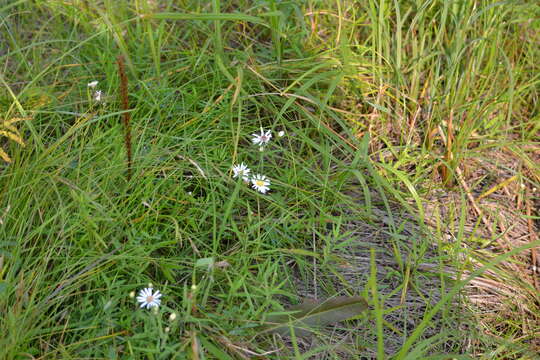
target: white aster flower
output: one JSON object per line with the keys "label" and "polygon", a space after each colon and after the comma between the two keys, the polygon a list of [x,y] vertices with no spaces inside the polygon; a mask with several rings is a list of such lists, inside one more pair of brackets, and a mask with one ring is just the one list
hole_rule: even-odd
{"label": "white aster flower", "polygon": [[261,126],[261,132],[260,134],[256,133],[252,134],[253,137],[252,142],[256,145],[263,146],[269,142],[272,137],[271,131],[269,130],[265,132],[263,128]]}
{"label": "white aster flower", "polygon": [[154,293],[152,288],[150,287],[151,288],[146,288],[140,291],[137,300],[141,305],[140,307],[142,308],[146,306],[147,310],[148,309],[152,307],[157,308],[160,304],[161,300],[160,299],[162,295],[157,289]]}
{"label": "white aster flower", "polygon": [[244,181],[249,182],[249,176],[250,170],[243,162],[239,165],[234,165],[232,169],[234,174],[233,175],[234,178],[241,177]]}
{"label": "white aster flower", "polygon": [[270,182],[270,180],[265,176],[260,174],[256,174],[251,180],[253,189],[255,189],[260,192],[264,194],[269,190]]}
{"label": "white aster flower", "polygon": [[97,86],[98,82],[96,79],[95,81],[93,81],[87,84],[88,87],[91,88],[95,88]]}
{"label": "white aster flower", "polygon": [[102,95],[102,91],[101,90],[97,90],[94,94],[94,99],[96,102],[100,102],[101,100]]}

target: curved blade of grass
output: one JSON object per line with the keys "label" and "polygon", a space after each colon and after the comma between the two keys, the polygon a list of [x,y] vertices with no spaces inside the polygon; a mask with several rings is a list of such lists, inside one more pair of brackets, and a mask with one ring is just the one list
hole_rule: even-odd
{"label": "curved blade of grass", "polygon": [[270,17],[281,16],[281,11],[274,11],[272,12],[263,13],[258,16],[253,16],[240,13],[209,13],[201,14],[179,13],[167,12],[151,14],[146,14],[142,15],[142,18],[178,20],[214,20],[237,21],[244,21],[258,24],[266,26],[269,26],[267,22],[263,17]]}
{"label": "curved blade of grass", "polygon": [[389,166],[383,163],[378,163],[377,165],[394,174],[406,186],[417,205],[420,218],[420,220],[423,224],[424,220],[424,212],[422,202],[416,190],[410,181],[407,176],[400,171],[391,166]]}
{"label": "curved blade of grass", "polygon": [[214,355],[216,359],[223,360],[232,360],[233,358],[229,355],[220,349],[213,343],[210,340],[203,336],[202,335],[199,339],[204,349],[208,351],[209,354]]}

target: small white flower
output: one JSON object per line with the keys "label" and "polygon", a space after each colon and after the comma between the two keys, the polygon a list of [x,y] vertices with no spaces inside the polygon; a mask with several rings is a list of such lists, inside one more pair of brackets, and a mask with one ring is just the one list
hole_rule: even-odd
{"label": "small white flower", "polygon": [[95,81],[93,81],[87,84],[88,87],[91,88],[95,88],[97,86],[98,82],[96,79]]}
{"label": "small white flower", "polygon": [[97,90],[94,94],[94,99],[96,102],[100,102],[101,100],[102,95],[102,91],[101,90]]}
{"label": "small white flower", "polygon": [[256,174],[251,180],[253,189],[255,189],[260,192],[264,194],[269,190],[270,182],[270,180],[265,176],[260,174]]}
{"label": "small white flower", "polygon": [[140,291],[137,300],[141,305],[140,307],[142,308],[146,306],[147,310],[148,309],[152,307],[157,308],[160,304],[161,300],[160,299],[162,295],[157,289],[154,293],[152,288],[150,287],[151,288],[146,288]]}
{"label": "small white flower", "polygon": [[232,169],[234,174],[233,175],[234,178],[241,177],[244,181],[249,182],[249,177],[250,169],[243,163],[239,164],[241,165],[234,165]]}
{"label": "small white flower", "polygon": [[252,142],[256,145],[260,145],[261,147],[268,143],[272,137],[271,131],[269,130],[265,132],[263,128],[261,126],[261,132],[260,134],[256,133],[252,134],[253,137]]}
{"label": "small white flower", "polygon": [[175,312],[172,312],[169,317],[170,322],[171,321],[174,321],[176,319],[177,315]]}
{"label": "small white flower", "polygon": [[282,130],[278,132],[278,137],[283,137],[285,135],[285,131]]}

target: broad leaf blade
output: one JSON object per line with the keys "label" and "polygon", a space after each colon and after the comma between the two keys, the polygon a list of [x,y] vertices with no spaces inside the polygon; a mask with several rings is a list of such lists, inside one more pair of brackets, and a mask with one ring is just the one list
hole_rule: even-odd
{"label": "broad leaf blade", "polygon": [[294,331],[297,336],[305,337],[312,333],[312,329],[343,321],[358,315],[362,312],[368,309],[368,303],[361,297],[337,297],[321,302],[305,302],[287,309],[292,314],[275,315],[268,318],[269,325],[264,332],[270,332],[277,333],[281,335],[290,335],[291,327],[294,328]]}

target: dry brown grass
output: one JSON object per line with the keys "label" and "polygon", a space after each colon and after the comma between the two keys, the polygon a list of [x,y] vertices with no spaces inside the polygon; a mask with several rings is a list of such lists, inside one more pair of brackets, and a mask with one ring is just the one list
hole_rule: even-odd
{"label": "dry brown grass", "polygon": [[[524,174],[532,174],[523,168],[527,166],[511,152],[493,149],[483,153],[481,158],[468,159],[465,164],[460,186],[433,194],[426,203],[426,212],[432,217],[443,219],[438,225],[448,242],[458,241],[460,210],[462,206],[466,206],[464,229],[462,260],[467,263],[470,269],[464,272],[462,276],[485,264],[498,255],[538,239],[538,225],[534,223],[531,215],[537,216],[540,197],[537,189],[532,186],[533,181]],[[502,263],[493,271],[489,271],[469,284],[466,293],[470,309],[474,313],[483,332],[491,336],[505,338],[510,334],[513,340],[522,340],[530,345],[534,351],[540,351],[540,308],[539,267],[540,249],[536,248],[520,254]],[[539,151],[529,147],[528,152],[531,158],[538,159]],[[467,198],[461,194],[469,192]]]}

